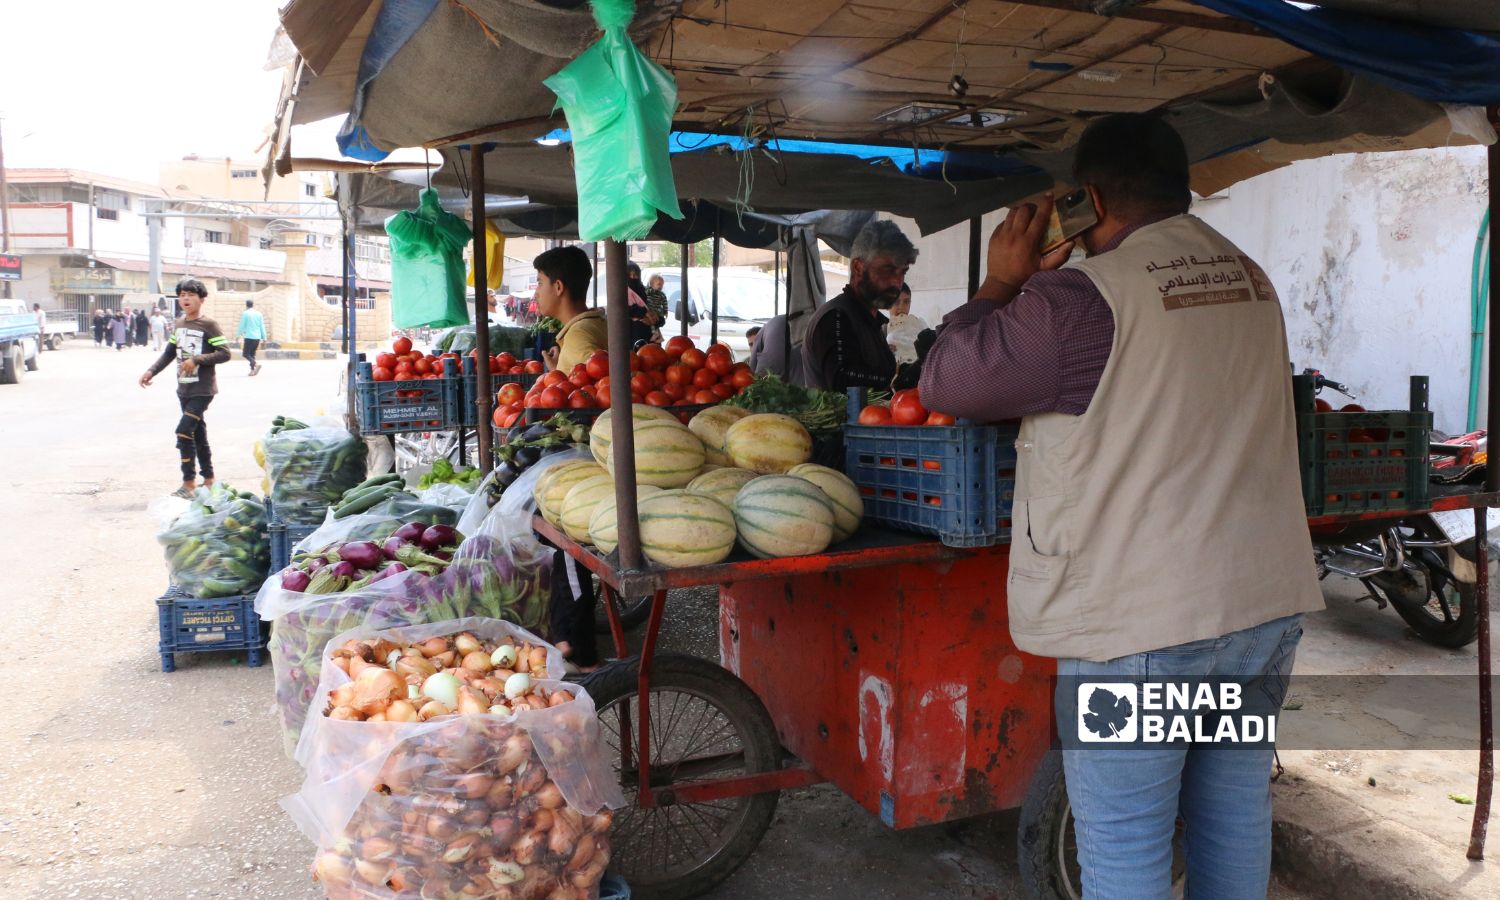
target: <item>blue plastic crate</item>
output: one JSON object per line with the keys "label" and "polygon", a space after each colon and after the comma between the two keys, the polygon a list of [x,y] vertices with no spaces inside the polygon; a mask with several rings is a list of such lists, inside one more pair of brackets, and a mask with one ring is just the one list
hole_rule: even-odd
{"label": "blue plastic crate", "polygon": [[[464,356],[463,361],[462,382],[463,382],[458,424],[464,427],[476,427],[478,418],[476,402],[478,398],[477,377],[474,357]],[[528,389],[543,376],[539,374],[490,374],[491,390],[497,391],[505,384],[514,383]]]}
{"label": "blue plastic crate", "polygon": [[274,573],[286,568],[290,561],[292,550],[298,543],[317,530],[318,526],[308,525],[289,525],[278,523],[268,524],[268,533],[270,552],[270,571]]}
{"label": "blue plastic crate", "polygon": [[163,672],[175,671],[174,654],[213,651],[247,651],[249,667],[261,666],[261,648],[265,645],[267,636],[264,624],[254,609],[254,594],[212,599],[197,599],[188,596],[172,585],[157,601],[159,617],[159,650]]}
{"label": "blue plastic crate", "polygon": [[362,359],[357,368],[355,387],[361,434],[389,434],[452,429],[459,426],[464,388],[458,367],[452,359],[444,360],[444,378],[378,382],[373,380],[373,367]]}

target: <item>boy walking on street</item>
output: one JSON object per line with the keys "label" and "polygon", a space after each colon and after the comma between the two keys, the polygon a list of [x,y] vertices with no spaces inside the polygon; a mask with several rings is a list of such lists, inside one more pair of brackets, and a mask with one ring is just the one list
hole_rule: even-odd
{"label": "boy walking on street", "polygon": [[177,365],[178,398],[182,414],[175,432],[181,462],[182,486],[172,495],[190,499],[195,488],[195,458],[205,486],[212,485],[214,477],[204,418],[204,414],[217,391],[215,374],[216,366],[231,359],[226,340],[216,322],[200,315],[207,290],[201,281],[186,278],[177,285],[178,301],[184,315],[176,321],[173,332],[163,353],[138,380],[143,389],[149,386],[155,376],[175,361]]}
{"label": "boy walking on street", "polygon": [[251,376],[257,375],[260,369],[256,356],[259,345],[266,336],[263,314],[253,308],[253,300],[246,299],[245,304],[246,308],[242,314],[238,328],[238,336],[242,344],[242,352],[245,359],[249,363]]}

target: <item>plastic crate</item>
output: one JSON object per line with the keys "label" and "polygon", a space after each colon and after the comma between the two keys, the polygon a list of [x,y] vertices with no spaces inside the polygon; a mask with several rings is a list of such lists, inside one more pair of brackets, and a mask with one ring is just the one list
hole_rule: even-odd
{"label": "plastic crate", "polygon": [[956,547],[980,547],[1009,542],[1015,481],[1015,443],[1018,425],[890,426],[859,425],[854,421],[863,403],[863,391],[851,391],[850,422],[844,428],[845,472],[856,485],[865,504],[865,519],[893,527],[936,535],[944,544]]}
{"label": "plastic crate", "polygon": [[254,611],[254,594],[212,599],[197,599],[188,596],[172,585],[157,601],[159,617],[159,650],[163,672],[175,671],[174,654],[214,651],[247,651],[249,667],[261,666],[261,649],[266,643],[265,625]]}
{"label": "plastic crate", "polygon": [[1433,417],[1428,408],[1428,377],[1411,376],[1411,410],[1355,412],[1316,412],[1311,376],[1294,376],[1294,395],[1296,399],[1299,458],[1306,511],[1310,515],[1422,509],[1430,503],[1429,446]]}
{"label": "plastic crate", "polygon": [[[477,405],[478,395],[478,382],[474,357],[464,356],[462,364],[462,390],[457,424],[463,427],[476,427],[478,423]],[[541,374],[490,374],[491,390],[497,392],[502,385],[513,383],[528,389],[541,378]]]}
{"label": "plastic crate", "polygon": [[278,523],[273,523],[267,526],[270,551],[270,571],[275,574],[289,565],[293,548],[304,539],[315,531],[320,526],[308,525],[289,525]]}
{"label": "plastic crate", "polygon": [[460,426],[463,384],[455,360],[444,359],[444,378],[377,382],[372,378],[372,366],[360,358],[355,386],[361,433],[367,435],[446,430]]}

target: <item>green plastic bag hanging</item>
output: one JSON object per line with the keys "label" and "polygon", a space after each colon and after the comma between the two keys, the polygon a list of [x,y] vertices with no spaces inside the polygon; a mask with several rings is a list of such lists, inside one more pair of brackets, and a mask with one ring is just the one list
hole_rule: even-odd
{"label": "green plastic bag hanging", "polygon": [[399,212],[386,220],[385,228],[390,238],[392,258],[392,321],[395,328],[433,327],[439,328],[468,324],[469,318],[466,297],[463,250],[471,238],[469,226],[463,219],[442,209],[436,192],[430,188],[421,192],[419,209]]}
{"label": "green plastic bag hanging", "polygon": [[557,108],[563,109],[572,135],[577,187],[580,238],[589,241],[611,238],[622,241],[643,238],[657,222],[658,210],[677,220],[682,218],[671,168],[668,142],[677,93],[673,76],[642,54],[631,41],[626,30],[635,14],[634,0],[593,0],[592,9],[604,37],[543,83],[558,96]]}

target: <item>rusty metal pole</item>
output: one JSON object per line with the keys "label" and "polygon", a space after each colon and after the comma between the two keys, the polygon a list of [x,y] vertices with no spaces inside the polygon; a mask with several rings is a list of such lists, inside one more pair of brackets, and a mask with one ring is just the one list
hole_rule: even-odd
{"label": "rusty metal pole", "polygon": [[692,243],[683,243],[682,248],[682,255],[680,263],[680,282],[677,314],[680,322],[680,332],[682,336],[687,336],[689,331],[689,313],[691,306],[688,290],[689,268],[692,261],[693,247]]}
{"label": "rusty metal pole", "polygon": [[[1487,507],[1476,508],[1476,599],[1478,619],[1480,726],[1480,749],[1479,772],[1470,844],[1467,855],[1470,860],[1483,860],[1493,792],[1494,774],[1494,745],[1489,582],[1487,544]],[[1489,384],[1486,428],[1492,428],[1500,419],[1500,349],[1491,331],[1488,380]],[[1489,200],[1492,224],[1500,208],[1500,146],[1491,145],[1488,150]],[[1500,283],[1500,229],[1492,225],[1490,231],[1490,276],[1492,285]],[[1490,492],[1500,491],[1500,465],[1486,466],[1485,491]],[[1489,109],[1491,123],[1500,125],[1500,106]]]}
{"label": "rusty metal pole", "polygon": [[642,561],[636,491],[636,472],[634,454],[633,417],[629,359],[631,350],[630,321],[626,290],[626,245],[609,239],[605,244],[606,309],[610,371],[611,447],[615,485],[618,532],[618,549],[621,571],[642,569]]}
{"label": "rusty metal pole", "polygon": [[476,143],[471,146],[471,185],[475,306],[475,325],[476,351],[474,358],[476,385],[478,456],[476,463],[481,472],[488,473],[493,467],[493,396],[489,364],[490,348],[487,291],[486,194],[485,186],[484,155],[488,146]]}

